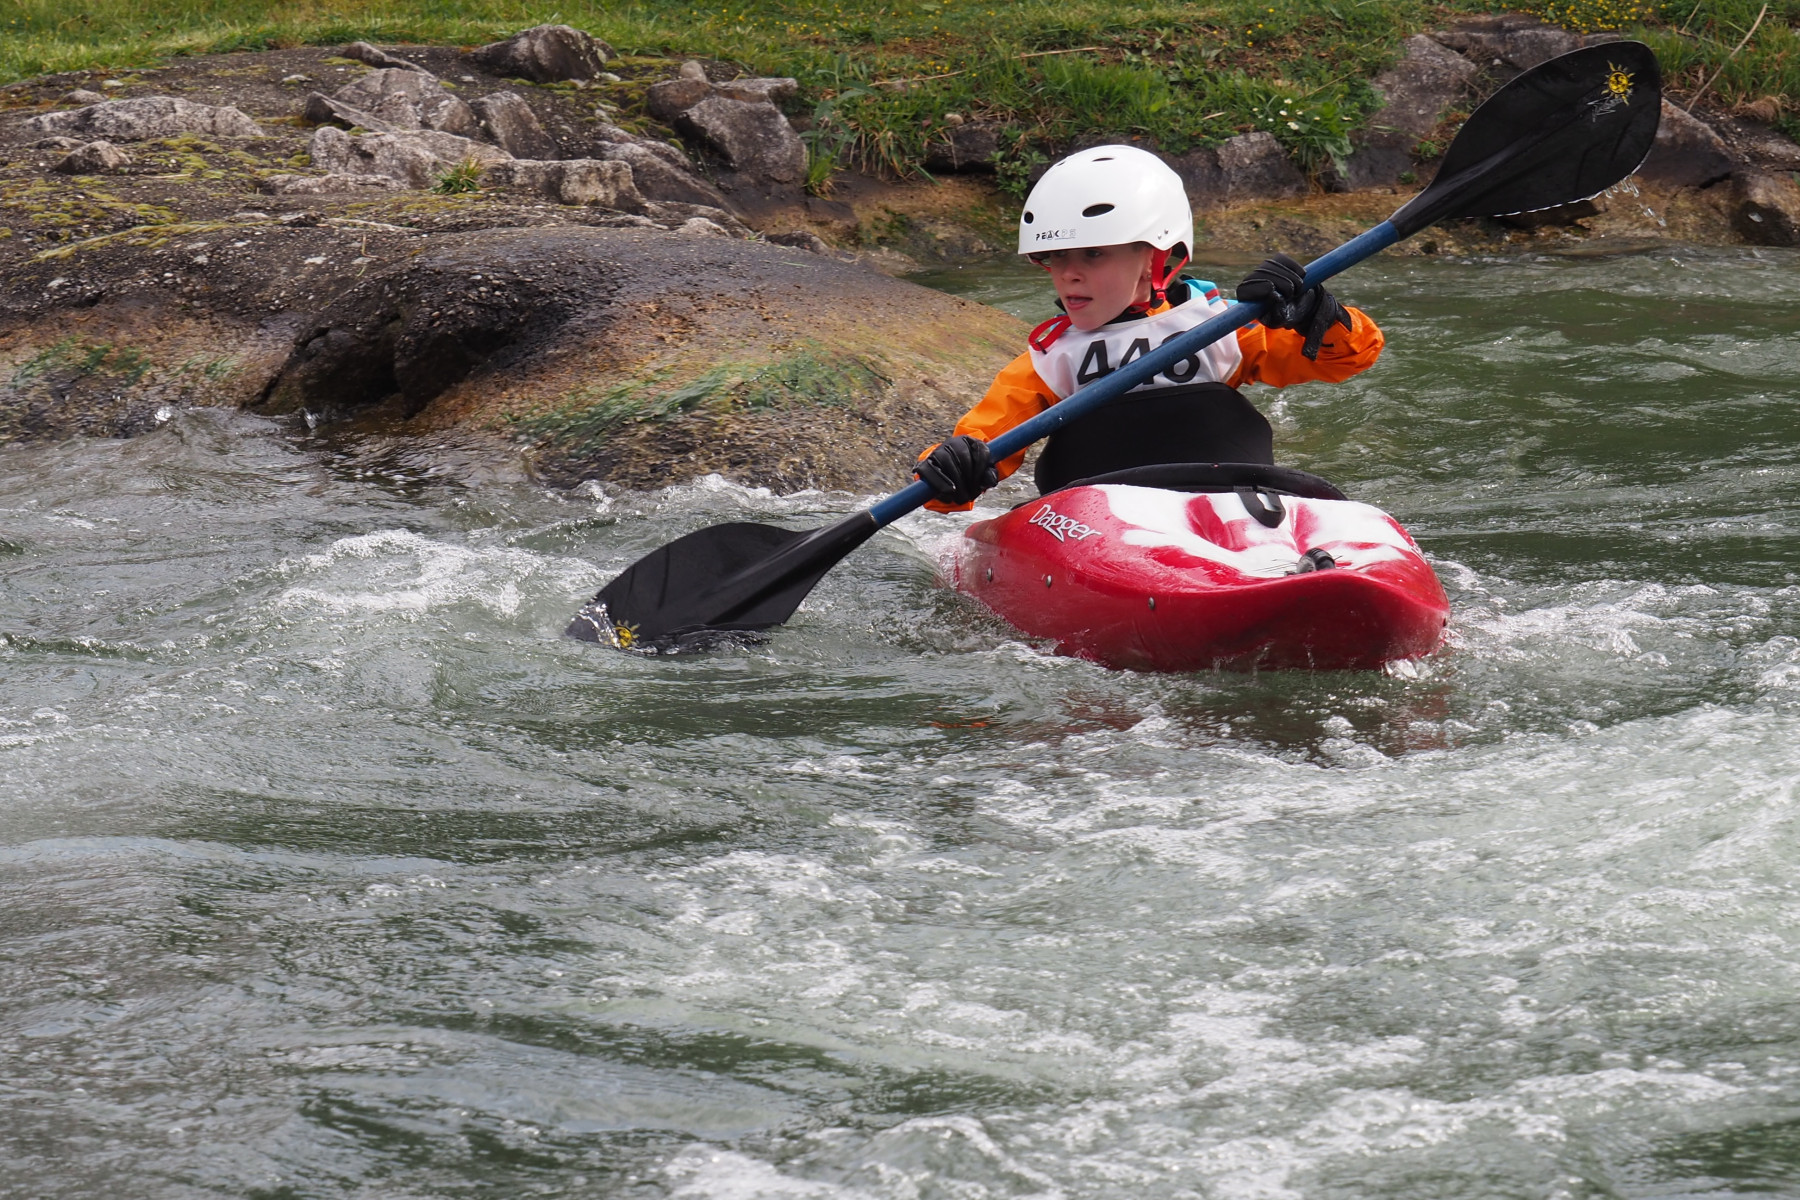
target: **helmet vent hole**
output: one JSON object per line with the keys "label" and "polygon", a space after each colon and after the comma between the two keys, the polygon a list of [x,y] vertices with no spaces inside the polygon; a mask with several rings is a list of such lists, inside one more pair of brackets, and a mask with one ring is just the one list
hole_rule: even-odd
{"label": "helmet vent hole", "polygon": [[1023,223],[1030,224],[1034,222],[1034,214],[1030,211],[1023,212]]}
{"label": "helmet vent hole", "polygon": [[1082,215],[1088,218],[1099,217],[1114,210],[1115,205],[1108,203],[1102,203],[1089,206],[1083,210]]}
{"label": "helmet vent hole", "polygon": [[1109,155],[1095,158],[1091,161],[1099,162],[1114,161],[1114,157]]}

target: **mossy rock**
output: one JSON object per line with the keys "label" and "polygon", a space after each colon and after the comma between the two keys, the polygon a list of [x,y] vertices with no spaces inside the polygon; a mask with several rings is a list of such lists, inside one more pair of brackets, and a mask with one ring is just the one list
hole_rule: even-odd
{"label": "mossy rock", "polygon": [[1023,343],[1024,326],[1006,314],[822,256],[781,246],[651,231],[562,226],[440,236],[429,250],[353,288],[301,333],[261,404],[267,412],[306,412],[328,420],[384,414],[418,433],[497,430],[528,446],[541,474],[562,481],[594,478],[647,487],[717,471],[742,482],[782,487],[879,487],[903,481],[915,451],[946,433]]}

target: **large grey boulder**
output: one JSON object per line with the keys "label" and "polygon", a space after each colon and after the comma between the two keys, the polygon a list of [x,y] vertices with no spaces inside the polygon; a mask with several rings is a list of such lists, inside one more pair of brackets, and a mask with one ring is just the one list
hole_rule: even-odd
{"label": "large grey boulder", "polygon": [[426,129],[467,137],[479,134],[479,122],[467,104],[444,89],[438,78],[420,69],[385,68],[374,70],[336,90],[330,97],[316,92],[308,96],[301,118],[309,124],[333,124],[387,133]]}
{"label": "large grey boulder", "polygon": [[681,64],[675,77],[652,84],[646,94],[646,104],[650,112],[661,120],[669,121],[709,96],[716,95],[748,102],[778,103],[799,94],[797,80],[790,77],[747,77],[712,83],[699,61],[690,60]]}
{"label": "large grey boulder", "polygon": [[344,57],[360,61],[372,67],[411,70],[424,72],[424,68],[380,49],[365,41],[356,41],[340,49],[339,54]]}
{"label": "large grey boulder", "polygon": [[1660,123],[1650,153],[1637,173],[1645,182],[1665,188],[1704,187],[1728,177],[1742,164],[1721,137],[1706,124],[1666,100],[1662,102]]}
{"label": "large grey boulder", "polygon": [[1232,137],[1218,147],[1217,155],[1225,197],[1231,201],[1303,195],[1307,190],[1306,179],[1273,136],[1264,130]]}
{"label": "large grey boulder", "polygon": [[392,133],[426,129],[467,137],[478,136],[481,127],[469,106],[443,89],[436,77],[417,70],[384,69],[373,72],[328,96],[316,92],[309,95],[301,111],[302,121],[312,125],[334,124],[344,128],[360,128],[374,132]]}
{"label": "large grey boulder", "polygon": [[429,92],[442,92],[442,85],[435,77],[421,70],[406,68],[379,68],[370,71],[344,85],[333,94],[336,99],[355,107],[383,115],[381,110],[397,99],[416,108],[420,99]]}
{"label": "large grey boulder", "polygon": [[1371,87],[1384,102],[1365,129],[1352,136],[1353,151],[1340,169],[1328,172],[1327,185],[1337,191],[1394,185],[1413,164],[1413,149],[1420,140],[1437,128],[1444,113],[1460,105],[1469,95],[1479,68],[1467,58],[1430,37],[1418,34],[1406,40],[1403,59],[1371,81]]}
{"label": "large grey boulder", "polygon": [[476,137],[480,132],[480,124],[470,105],[440,88],[434,92],[428,92],[419,99],[418,106],[419,121],[422,128],[466,137]]}
{"label": "large grey boulder", "polygon": [[674,148],[662,143],[635,139],[622,142],[607,142],[594,147],[592,152],[596,158],[624,163],[630,167],[637,187],[646,200],[724,208],[728,205],[720,192],[696,173],[690,161]]}
{"label": "large grey boulder", "polygon": [[681,64],[675,77],[651,84],[646,93],[646,106],[651,115],[662,121],[671,122],[682,113],[713,93],[713,86],[699,62],[690,60]]}
{"label": "large grey boulder", "polygon": [[556,197],[562,204],[589,205],[628,211],[644,208],[646,201],[636,187],[632,169],[623,162],[588,159],[557,162]]}
{"label": "large grey boulder", "polygon": [[88,175],[115,172],[129,166],[132,159],[124,152],[105,140],[96,140],[76,148],[51,169],[55,172],[72,175]]}
{"label": "large grey boulder", "polygon": [[453,167],[470,160],[484,167],[511,159],[506,152],[488,144],[436,131],[425,130],[397,133],[373,133],[354,137],[328,124],[316,130],[309,147],[313,165],[331,174],[385,176],[412,188],[428,188]]}
{"label": "large grey boulder", "polygon": [[715,93],[734,99],[778,103],[798,95],[798,81],[790,77],[746,77],[713,84]]}
{"label": "large grey boulder", "polygon": [[[413,414],[415,435],[500,429],[530,440],[533,472],[557,485],[604,478],[631,487],[663,486],[714,471],[788,492],[805,487],[871,487],[905,483],[904,463],[966,409],[1017,349],[1027,327],[1000,311],[877,274],[857,264],[777,245],[720,237],[694,217],[731,232],[728,216],[691,213],[672,223],[686,232],[576,224],[471,230],[416,239],[382,262],[341,268],[348,285],[298,331],[286,361],[268,374],[255,406],[266,414],[309,412],[324,422],[370,410]],[[736,403],[745,381],[783,378],[795,363],[829,366],[832,390],[817,398],[795,394],[774,405]],[[645,410],[669,416],[619,421],[637,402],[668,401]],[[340,254],[319,270],[339,269]]]}
{"label": "large grey boulder", "polygon": [[309,94],[302,107],[301,118],[306,125],[333,125],[346,129],[358,128],[373,132],[391,133],[420,128],[415,112],[410,123],[389,120],[321,93],[314,92]]}
{"label": "large grey boulder", "polygon": [[943,173],[974,172],[992,172],[995,168],[993,160],[999,149],[999,138],[1003,125],[997,122],[966,122],[944,128],[927,146],[925,164],[928,171]]}
{"label": "large grey boulder", "polygon": [[741,178],[729,183],[735,187],[748,183],[754,187],[772,184],[790,190],[805,177],[806,148],[775,102],[797,94],[797,81],[786,77],[744,78],[713,84],[698,61],[684,62],[675,77],[650,85],[645,102],[653,115],[666,122]]}
{"label": "large grey boulder", "polygon": [[400,180],[388,176],[333,173],[320,176],[285,173],[269,176],[259,181],[258,188],[263,194],[286,196],[320,196],[376,190],[395,190],[404,186]]}
{"label": "large grey boulder", "polygon": [[252,119],[235,107],[206,105],[171,96],[150,96],[114,101],[106,101],[69,111],[46,113],[25,121],[24,130],[38,135],[65,134],[112,141],[133,141],[176,136],[187,132],[212,137],[260,137],[263,132]]}
{"label": "large grey boulder", "polygon": [[715,94],[704,98],[675,117],[674,126],[685,136],[694,138],[732,170],[746,176],[788,185],[803,180],[806,169],[806,148],[781,111],[768,101],[746,101]]}
{"label": "large grey boulder", "polygon": [[1800,246],[1800,189],[1792,181],[1754,169],[1745,169],[1734,175],[1731,220],[1733,230],[1751,244],[1777,246]]}
{"label": "large grey boulder", "polygon": [[469,53],[471,60],[493,74],[545,83],[573,80],[594,80],[603,73],[605,64],[615,54],[610,46],[582,31],[561,24],[535,26],[503,41],[482,46]]}
{"label": "large grey boulder", "polygon": [[1461,53],[1502,79],[1506,79],[1556,57],[1586,45],[1619,40],[1618,34],[1579,35],[1531,16],[1509,13],[1497,15],[1472,17],[1459,22],[1454,28],[1432,35],[1442,44]]}
{"label": "large grey boulder", "polygon": [[1767,123],[1742,116],[1726,116],[1710,112],[1706,122],[1725,142],[1733,154],[1768,172],[1800,172],[1800,144],[1769,127]]}
{"label": "large grey boulder", "polygon": [[1216,148],[1200,148],[1166,160],[1183,182],[1194,206],[1203,207],[1296,196],[1307,192],[1306,179],[1273,136],[1263,130],[1230,138]]}
{"label": "large grey boulder", "polygon": [[636,187],[631,167],[620,161],[577,159],[552,161],[514,160],[495,164],[482,173],[482,183],[523,187],[566,205],[590,205],[626,211],[637,211],[645,207],[645,199]]}
{"label": "large grey boulder", "polygon": [[1223,173],[1220,168],[1216,149],[1203,147],[1192,150],[1178,156],[1167,156],[1165,160],[1181,179],[1191,202],[1196,208],[1214,207],[1226,202]]}
{"label": "large grey boulder", "polygon": [[470,106],[488,138],[516,158],[538,160],[561,158],[561,151],[556,142],[545,130],[526,100],[516,92],[499,92],[476,100]]}
{"label": "large grey boulder", "polygon": [[1370,85],[1384,103],[1372,119],[1375,125],[1419,138],[1433,132],[1445,112],[1467,99],[1478,67],[1461,54],[1424,35],[1414,35],[1404,43],[1405,54],[1399,62],[1373,80]]}

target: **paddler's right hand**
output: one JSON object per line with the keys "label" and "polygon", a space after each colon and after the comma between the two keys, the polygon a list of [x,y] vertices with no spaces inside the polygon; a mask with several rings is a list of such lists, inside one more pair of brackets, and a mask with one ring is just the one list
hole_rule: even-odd
{"label": "paddler's right hand", "polygon": [[987,444],[980,439],[960,434],[935,447],[918,462],[914,474],[932,487],[937,501],[953,504],[965,504],[974,501],[981,493],[997,484],[999,474],[990,459]]}
{"label": "paddler's right hand", "polygon": [[1343,304],[1321,285],[1306,289],[1304,267],[1286,254],[1278,253],[1262,263],[1240,283],[1236,294],[1240,303],[1262,303],[1266,307],[1259,319],[1266,327],[1299,330],[1304,338],[1302,355],[1309,360],[1316,360],[1323,341],[1333,323],[1340,324],[1347,330],[1353,330],[1353,322]]}

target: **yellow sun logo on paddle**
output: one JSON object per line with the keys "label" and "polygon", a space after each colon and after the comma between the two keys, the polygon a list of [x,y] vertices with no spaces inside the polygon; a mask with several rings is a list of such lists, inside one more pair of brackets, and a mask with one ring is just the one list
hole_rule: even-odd
{"label": "yellow sun logo on paddle", "polygon": [[623,623],[612,626],[613,639],[616,649],[630,649],[637,639],[637,624]]}
{"label": "yellow sun logo on paddle", "polygon": [[1608,93],[1619,101],[1628,101],[1632,93],[1633,73],[1609,62],[1605,85]]}

